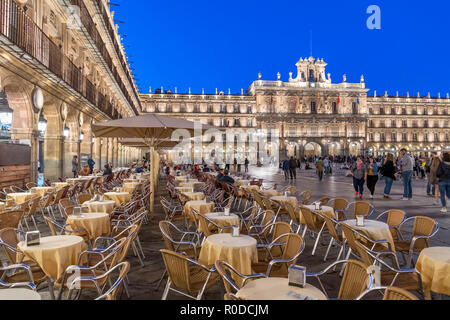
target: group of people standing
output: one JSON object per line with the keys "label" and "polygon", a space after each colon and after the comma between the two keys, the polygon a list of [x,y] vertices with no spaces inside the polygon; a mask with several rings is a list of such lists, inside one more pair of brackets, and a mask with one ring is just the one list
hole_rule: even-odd
{"label": "group of people standing", "polygon": [[[364,192],[364,186],[365,182],[370,192],[370,196],[373,200],[376,185],[379,179],[380,173],[385,179],[384,199],[391,199],[390,194],[394,180],[402,179],[404,190],[401,200],[407,201],[412,199],[413,195],[412,182],[416,162],[406,149],[402,149],[400,157],[395,160],[393,154],[388,154],[380,166],[373,157],[369,157],[367,161],[363,161],[362,157],[357,157],[356,161],[351,167],[351,174],[353,177],[353,183],[355,190],[355,196],[362,199]],[[442,206],[441,213],[447,213],[447,200],[450,196],[450,153],[445,153],[441,159],[434,152],[424,168],[424,170],[428,177],[427,195],[431,196],[435,196],[435,204],[438,204],[439,194]]]}

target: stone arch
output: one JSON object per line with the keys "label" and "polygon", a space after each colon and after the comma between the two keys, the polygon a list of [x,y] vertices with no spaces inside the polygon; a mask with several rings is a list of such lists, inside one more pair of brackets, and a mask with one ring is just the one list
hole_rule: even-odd
{"label": "stone arch", "polygon": [[316,142],[309,142],[305,144],[304,149],[304,154],[306,157],[315,156],[322,156],[322,153],[324,149],[322,145],[320,143]]}
{"label": "stone arch", "polygon": [[337,156],[341,154],[342,152],[342,146],[340,142],[336,141],[331,141],[328,145],[328,154],[333,156]]}
{"label": "stone arch", "polygon": [[354,141],[349,143],[349,154],[352,156],[358,156],[362,154],[362,144],[360,142]]}
{"label": "stone arch", "polygon": [[46,130],[43,134],[43,151],[44,156],[42,157],[44,174],[46,179],[55,180],[59,177],[63,177],[63,144],[64,140],[63,133],[63,122],[61,114],[62,101],[58,100],[51,96],[44,94],[45,101],[42,113],[43,116],[47,122]]}

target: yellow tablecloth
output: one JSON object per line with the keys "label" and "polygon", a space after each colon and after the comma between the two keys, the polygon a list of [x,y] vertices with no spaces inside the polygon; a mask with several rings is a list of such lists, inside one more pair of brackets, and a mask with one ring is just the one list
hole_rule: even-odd
{"label": "yellow tablecloth", "polygon": [[252,262],[257,264],[258,260],[257,247],[256,249],[257,240],[249,236],[242,235],[239,237],[232,237],[232,235],[228,233],[223,233],[209,236],[206,240],[201,249],[199,257],[199,261],[203,264],[211,267],[217,260],[222,260],[232,265],[237,270],[244,275],[248,275],[252,274]]}
{"label": "yellow tablecloth", "polygon": [[69,183],[65,182],[56,182],[51,184],[57,189],[58,190],[59,190],[69,185]]}
{"label": "yellow tablecloth", "polygon": [[319,289],[309,284],[306,284],[305,288],[301,288],[292,286],[289,286],[289,280],[286,278],[263,278],[249,282],[236,293],[238,297],[248,300],[327,300],[326,295]]}
{"label": "yellow tablecloth", "polygon": [[133,190],[138,187],[142,185],[142,183],[138,182],[127,182],[129,183],[124,183],[123,186],[125,188],[133,189]]}
{"label": "yellow tablecloth", "polygon": [[[218,225],[222,227],[235,225],[236,226],[240,226],[240,217],[234,214],[230,214],[230,216],[225,216],[223,211],[222,213],[215,212],[215,213],[211,213],[205,214],[206,217],[214,222]],[[198,232],[204,232],[204,231],[201,224],[199,224]],[[231,229],[223,233],[231,233]]]}
{"label": "yellow tablecloth", "polygon": [[89,233],[90,239],[93,240],[101,236],[109,235],[111,231],[111,226],[110,217],[108,213],[85,213],[81,216],[72,215],[67,217],[67,222],[74,230],[82,228],[86,229]]}
{"label": "yellow tablecloth", "polygon": [[185,192],[193,192],[193,188],[187,187],[175,187],[174,189],[178,192],[182,193]]}
{"label": "yellow tablecloth", "polygon": [[4,289],[0,290],[0,301],[35,301],[42,300],[42,298],[39,293],[30,289],[20,288],[12,288],[8,289]]}
{"label": "yellow tablecloth", "polygon": [[279,203],[283,203],[287,202],[293,205],[297,205],[299,204],[297,198],[295,197],[276,196],[272,196],[270,199],[274,201]]}
{"label": "yellow tablecloth", "polygon": [[87,208],[88,208],[89,212],[95,213],[96,212],[101,212],[111,214],[114,210],[115,205],[115,201],[113,200],[106,200],[104,201],[90,201],[86,202],[81,206]]}
{"label": "yellow tablecloth", "polygon": [[37,196],[36,194],[30,192],[28,193],[13,193],[7,194],[7,202],[8,200],[12,200],[16,203],[14,204],[22,204]]}
{"label": "yellow tablecloth", "polygon": [[193,201],[188,201],[185,205],[185,213],[189,218],[193,222],[195,218],[191,210],[192,207],[200,213],[204,214],[209,213],[214,211],[215,206],[214,202],[208,203],[207,204],[205,200],[197,200]]}
{"label": "yellow tablecloth", "polygon": [[185,182],[187,180],[187,176],[176,176],[175,179],[175,181],[181,182]]}
{"label": "yellow tablecloth", "polygon": [[249,186],[250,184],[250,180],[237,180],[239,181],[235,181],[235,185],[239,187],[245,186]]}
{"label": "yellow tablecloth", "polygon": [[189,200],[204,200],[205,198],[205,194],[201,192],[182,192],[182,195],[186,196]]}
{"label": "yellow tablecloth", "polygon": [[315,210],[315,205],[306,205],[304,206],[308,208],[312,211],[315,211],[324,215],[326,215],[330,217],[336,218],[335,215],[334,210],[332,207],[326,206],[322,206],[322,210]]}
{"label": "yellow tablecloth", "polygon": [[0,202],[0,212],[6,209],[6,204],[4,202]]}
{"label": "yellow tablecloth", "polygon": [[131,199],[131,194],[126,192],[109,192],[104,194],[104,198],[107,199],[115,201],[115,205],[118,206],[120,206],[125,203],[130,201]]}
{"label": "yellow tablecloth", "polygon": [[18,249],[22,251],[29,258],[36,262],[42,269],[46,275],[52,279],[58,279],[69,266],[77,264],[80,253],[86,249],[86,245],[82,237],[74,236],[53,236],[49,237],[44,237],[40,239],[40,245],[34,246],[28,246],[23,242],[18,243]]}
{"label": "yellow tablecloth", "polygon": [[427,299],[431,299],[431,291],[441,294],[450,295],[450,247],[433,247],[422,250],[416,265],[416,270],[420,272],[422,279],[424,289]]}
{"label": "yellow tablecloth", "polygon": [[268,197],[271,197],[283,195],[281,194],[283,193],[276,190],[272,189],[270,190],[261,190],[260,192],[264,195]]}
{"label": "yellow tablecloth", "polygon": [[391,245],[392,250],[395,252],[395,246],[393,238],[388,225],[384,222],[366,219],[364,222],[365,226],[363,227],[356,226],[356,219],[347,220],[343,222],[369,238],[373,240],[388,240]]}
{"label": "yellow tablecloth", "polygon": [[49,193],[57,191],[55,187],[36,187],[31,189],[31,192],[36,194],[42,197],[46,194]]}
{"label": "yellow tablecloth", "polygon": [[136,179],[126,179],[125,178],[124,183],[141,183],[140,180]]}
{"label": "yellow tablecloth", "polygon": [[185,183],[180,183],[179,186],[180,187],[192,188],[194,191],[199,190],[206,184],[202,182],[183,182]]}

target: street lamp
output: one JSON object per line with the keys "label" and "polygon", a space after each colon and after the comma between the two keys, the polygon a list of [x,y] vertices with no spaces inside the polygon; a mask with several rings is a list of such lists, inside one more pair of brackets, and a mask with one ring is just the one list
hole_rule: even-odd
{"label": "street lamp", "polygon": [[7,125],[11,125],[12,123],[12,119],[13,111],[9,106],[5,91],[3,90],[0,94],[0,124]]}
{"label": "street lamp", "polygon": [[83,141],[84,139],[84,134],[85,133],[81,132],[80,137],[80,141]]}
{"label": "street lamp", "polygon": [[67,126],[65,126],[63,134],[66,139],[69,135],[70,131],[70,130]]}
{"label": "street lamp", "polygon": [[47,126],[47,121],[44,117],[42,113],[41,113],[38,124],[38,130],[41,134],[45,133]]}

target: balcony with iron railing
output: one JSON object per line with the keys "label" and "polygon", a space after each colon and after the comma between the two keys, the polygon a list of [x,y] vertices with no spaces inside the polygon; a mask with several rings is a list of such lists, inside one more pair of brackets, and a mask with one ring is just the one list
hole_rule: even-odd
{"label": "balcony with iron railing", "polygon": [[117,119],[119,115],[115,107],[110,103],[110,99],[99,92],[94,84],[87,78],[83,76],[82,72],[68,57],[64,55],[61,48],[53,42],[13,0],[0,0],[0,35],[33,58],[46,69],[64,82],[93,105],[113,119]]}
{"label": "balcony with iron railing", "polygon": [[[133,111],[137,114],[140,107],[139,93],[135,90],[134,81],[131,76],[127,67],[127,63],[125,57],[121,53],[116,41],[115,37],[112,37],[113,45],[114,46],[120,61],[119,62],[131,86],[133,94],[134,94],[137,101],[137,106],[134,102],[116,68],[105,44],[102,39],[97,26],[94,22],[88,10],[82,0],[70,0],[70,4],[80,7],[80,18],[81,22],[86,29],[108,67],[110,71],[125,97],[133,109]],[[100,8],[104,8],[100,1],[98,1]]]}

